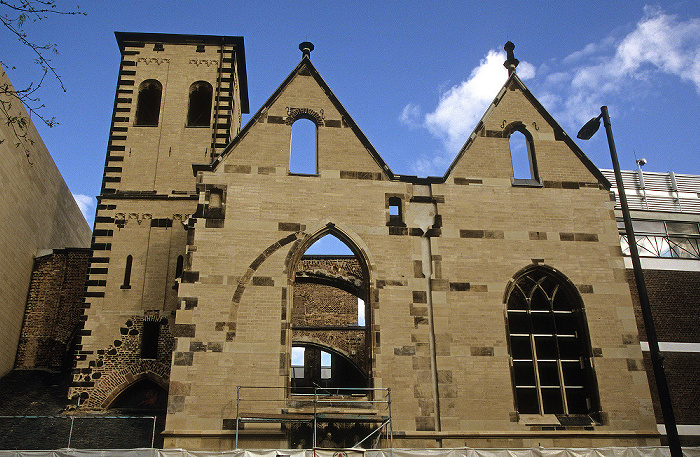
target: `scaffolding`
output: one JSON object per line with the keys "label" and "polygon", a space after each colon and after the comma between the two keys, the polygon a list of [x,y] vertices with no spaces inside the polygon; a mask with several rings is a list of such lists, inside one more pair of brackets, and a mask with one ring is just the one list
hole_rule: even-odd
{"label": "scaffolding", "polygon": [[351,423],[374,424],[374,428],[363,438],[359,437],[352,447],[374,440],[374,445],[365,447],[377,448],[383,435],[389,448],[393,448],[393,433],[391,415],[391,392],[389,388],[329,388],[313,387],[313,393],[295,394],[292,387],[271,387],[237,386],[236,403],[235,449],[238,449],[239,433],[245,423],[307,424],[313,428],[312,448],[318,448],[318,425],[324,423]]}

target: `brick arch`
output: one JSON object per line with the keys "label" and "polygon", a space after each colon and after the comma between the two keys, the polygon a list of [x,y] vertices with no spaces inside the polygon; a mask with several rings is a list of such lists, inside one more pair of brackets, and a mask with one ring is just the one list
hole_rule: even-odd
{"label": "brick arch", "polygon": [[323,118],[323,114],[309,108],[290,108],[288,111],[288,115],[286,119],[286,124],[291,125],[297,120],[302,118],[307,119],[313,122],[318,126],[324,126]]}
{"label": "brick arch", "polygon": [[95,406],[106,409],[115,401],[120,394],[133,385],[143,379],[150,379],[168,392],[169,382],[168,378],[169,368],[160,363],[153,360],[145,360],[138,363],[114,372],[102,378],[96,384],[87,401],[89,405]]}

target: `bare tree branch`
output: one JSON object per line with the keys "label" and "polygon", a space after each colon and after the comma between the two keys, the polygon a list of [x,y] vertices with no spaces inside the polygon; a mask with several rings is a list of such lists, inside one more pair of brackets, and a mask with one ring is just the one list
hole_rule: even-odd
{"label": "bare tree branch", "polygon": [[[77,6],[75,10],[66,10],[57,8],[56,0],[0,0],[0,23],[18,40],[20,44],[30,49],[35,55],[35,62],[41,69],[41,76],[23,89],[14,89],[10,84],[0,84],[0,122],[4,121],[12,128],[17,139],[17,147],[22,146],[29,161],[29,147],[33,144],[33,140],[28,136],[29,119],[22,116],[13,115],[11,110],[13,102],[19,102],[24,106],[30,117],[34,116],[42,121],[47,127],[52,127],[57,124],[55,117],[47,118],[39,112],[44,107],[37,94],[48,73],[57,81],[65,93],[66,89],[60,76],[46,54],[58,54],[56,44],[51,43],[40,45],[29,38],[23,27],[28,21],[34,22],[46,19],[52,15],[85,15]],[[6,66],[5,62],[0,60],[0,64]]]}

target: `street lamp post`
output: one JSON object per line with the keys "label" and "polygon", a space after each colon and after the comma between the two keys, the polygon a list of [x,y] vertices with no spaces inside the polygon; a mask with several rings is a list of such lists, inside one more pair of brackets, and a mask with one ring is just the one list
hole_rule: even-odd
{"label": "street lamp post", "polygon": [[578,133],[577,138],[585,140],[590,139],[600,126],[600,119],[603,118],[613,165],[614,172],[618,190],[618,194],[626,232],[640,304],[648,341],[651,361],[654,373],[667,436],[669,447],[672,457],[679,457],[683,456],[664,369],[662,356],[660,352],[644,277],[633,228],[612,132],[607,106],[602,106],[600,115],[587,122]]}

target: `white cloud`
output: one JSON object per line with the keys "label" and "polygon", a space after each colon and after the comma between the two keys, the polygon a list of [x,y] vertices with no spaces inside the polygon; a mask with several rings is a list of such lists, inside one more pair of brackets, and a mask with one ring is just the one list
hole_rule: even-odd
{"label": "white cloud", "polygon": [[[507,59],[504,51],[491,50],[471,72],[467,79],[447,89],[441,88],[442,94],[434,111],[421,115],[421,110],[417,105],[410,103],[405,106],[399,117],[400,122],[413,128],[418,126],[426,128],[434,136],[442,141],[444,149],[432,155],[418,158],[413,164],[413,172],[423,176],[443,173],[456,154],[461,148],[507,79],[508,73],[502,63]],[[528,62],[520,62],[517,73],[521,79],[532,79],[536,72],[536,67]]]}
{"label": "white cloud", "polygon": [[94,198],[83,194],[72,194],[79,208],[86,220],[90,220],[87,218],[92,214],[91,209],[95,206],[95,202]]}
{"label": "white cloud", "polygon": [[619,95],[624,95],[626,87],[634,87],[634,97],[643,96],[645,89],[652,90],[651,86],[661,74],[671,75],[693,84],[700,94],[700,19],[694,18],[683,22],[675,15],[667,15],[660,9],[647,7],[643,16],[632,31],[620,39],[607,38],[598,43],[592,43],[564,58],[561,63],[565,68],[558,68],[544,79],[545,94],[558,93],[560,97],[550,97],[546,100],[552,104],[546,107],[554,112],[556,118],[576,126],[591,118],[601,104],[609,103]]}
{"label": "white cloud", "polygon": [[412,128],[416,128],[422,125],[421,116],[421,111],[419,106],[412,103],[408,103],[404,108],[401,113],[399,117],[399,121],[403,124],[408,126]]}
{"label": "white cloud", "polygon": [[507,70],[502,66],[505,59],[505,53],[491,50],[475,69],[471,73],[468,79],[454,86],[441,95],[438,105],[434,111],[425,115],[425,125],[432,134],[442,139],[447,149],[453,152],[459,150],[485,111],[507,79]]}

